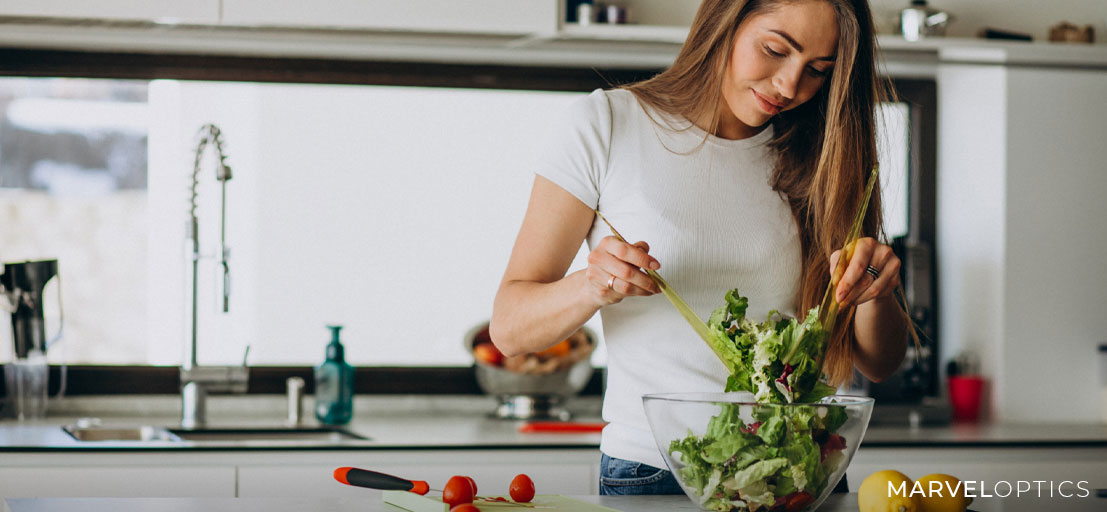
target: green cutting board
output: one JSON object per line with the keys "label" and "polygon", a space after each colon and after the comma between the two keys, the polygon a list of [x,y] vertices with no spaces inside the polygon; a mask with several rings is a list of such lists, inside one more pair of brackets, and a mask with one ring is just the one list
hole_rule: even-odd
{"label": "green cutting board", "polygon": [[[546,512],[619,512],[611,508],[588,503],[561,495],[536,495],[529,504],[519,504],[512,502],[489,502],[475,501],[474,505],[482,511],[489,512],[503,512],[516,511],[525,512],[531,510]],[[413,512],[449,512],[449,506],[441,501],[440,497],[434,496],[424,496],[405,491],[384,490],[382,494],[384,503],[392,505],[402,510]]]}

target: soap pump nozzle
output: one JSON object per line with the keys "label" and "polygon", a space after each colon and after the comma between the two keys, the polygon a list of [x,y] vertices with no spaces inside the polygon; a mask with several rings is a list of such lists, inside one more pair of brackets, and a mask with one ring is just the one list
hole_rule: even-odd
{"label": "soap pump nozzle", "polygon": [[330,325],[326,326],[332,331],[332,338],[326,349],[326,358],[329,360],[335,360],[342,361],[344,358],[344,348],[341,343],[340,332],[343,326],[339,325]]}

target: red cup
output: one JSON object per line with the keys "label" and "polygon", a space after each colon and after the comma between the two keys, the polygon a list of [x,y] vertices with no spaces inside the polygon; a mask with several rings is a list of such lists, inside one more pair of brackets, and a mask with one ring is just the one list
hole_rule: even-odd
{"label": "red cup", "polygon": [[952,416],[955,421],[973,422],[979,420],[980,409],[984,380],[982,376],[968,375],[948,376],[949,396],[952,408]]}

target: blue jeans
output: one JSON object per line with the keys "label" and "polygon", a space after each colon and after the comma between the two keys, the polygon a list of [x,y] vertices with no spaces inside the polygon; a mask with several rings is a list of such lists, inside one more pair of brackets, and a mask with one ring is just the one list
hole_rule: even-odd
{"label": "blue jeans", "polygon": [[670,494],[683,494],[682,490],[674,477],[669,471],[641,463],[611,457],[602,453],[600,468],[599,495],[647,495]]}
{"label": "blue jeans", "polygon": [[[641,463],[611,457],[602,453],[600,466],[599,495],[641,495],[684,494],[671,472]],[[833,491],[835,493],[848,493],[848,485],[844,474]]]}

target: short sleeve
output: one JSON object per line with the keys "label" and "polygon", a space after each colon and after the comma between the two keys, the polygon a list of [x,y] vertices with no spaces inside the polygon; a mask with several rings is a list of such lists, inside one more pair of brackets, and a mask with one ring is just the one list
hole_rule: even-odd
{"label": "short sleeve", "polygon": [[591,208],[597,208],[607,166],[612,129],[611,105],[604,90],[597,89],[587,96],[573,101],[550,132],[549,140],[539,158],[536,173],[548,179],[574,196]]}

